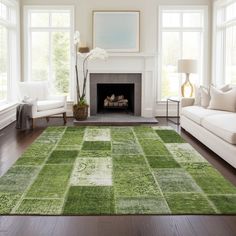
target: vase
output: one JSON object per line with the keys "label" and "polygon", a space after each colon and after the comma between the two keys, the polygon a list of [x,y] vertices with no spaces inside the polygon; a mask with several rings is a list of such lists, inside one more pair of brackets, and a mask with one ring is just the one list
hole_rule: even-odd
{"label": "vase", "polygon": [[74,118],[78,121],[82,121],[87,120],[88,116],[88,110],[89,106],[87,105],[74,105],[73,108],[73,112]]}

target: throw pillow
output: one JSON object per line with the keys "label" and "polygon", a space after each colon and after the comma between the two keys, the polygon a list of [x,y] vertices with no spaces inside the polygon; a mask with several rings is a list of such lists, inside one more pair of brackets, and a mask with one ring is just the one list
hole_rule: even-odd
{"label": "throw pillow", "polygon": [[194,105],[197,106],[201,106],[201,88],[196,86],[195,84],[195,100]]}
{"label": "throw pillow", "polygon": [[211,99],[209,89],[203,86],[200,87],[201,93],[201,106],[205,108],[207,108],[209,105]]}
{"label": "throw pillow", "polygon": [[212,86],[211,85],[210,92],[211,100],[208,109],[219,110],[227,111],[231,112],[235,112],[236,110],[236,89],[231,89],[230,91],[224,92]]}
{"label": "throw pillow", "polygon": [[[200,86],[200,88],[196,88],[196,94],[195,103],[194,105],[205,107],[205,108],[209,106],[211,98],[210,93],[210,89],[208,89],[208,88],[204,86]],[[220,90],[223,92],[226,92],[231,90],[232,88],[232,86],[228,84],[228,85],[221,86],[219,89]]]}

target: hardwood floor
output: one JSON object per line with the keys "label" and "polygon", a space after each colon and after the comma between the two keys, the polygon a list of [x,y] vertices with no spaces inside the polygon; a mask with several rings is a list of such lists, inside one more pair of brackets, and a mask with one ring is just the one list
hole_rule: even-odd
{"label": "hardwood floor", "polygon": [[[236,216],[124,216],[102,217],[43,217],[21,216],[0,216],[0,236],[36,236],[40,235],[67,236],[74,236],[78,235],[95,236],[132,236],[136,235],[141,236],[170,236],[174,235],[185,236],[198,235],[203,236],[207,235],[222,236],[236,236]],[[0,175],[4,174],[24,151],[43,131],[49,125],[63,125],[62,119],[52,119],[48,125],[45,120],[38,120],[34,131],[20,132],[15,130],[14,123],[0,132]],[[236,185],[236,170],[230,166],[196,140],[190,135],[184,131],[180,131],[180,128],[172,123],[167,122],[165,118],[159,118],[160,125],[170,125],[180,132],[183,137],[200,153],[222,173],[229,180]],[[72,119],[69,118],[68,125],[73,125]]]}

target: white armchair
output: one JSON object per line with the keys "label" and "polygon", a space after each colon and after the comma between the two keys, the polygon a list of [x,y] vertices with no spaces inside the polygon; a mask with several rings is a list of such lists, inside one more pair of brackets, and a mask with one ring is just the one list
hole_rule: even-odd
{"label": "white armchair", "polygon": [[35,119],[40,118],[46,118],[49,123],[49,117],[54,115],[63,114],[64,123],[65,125],[67,121],[66,117],[66,113],[67,97],[65,96],[54,96],[50,95],[49,90],[49,84],[46,82],[22,82],[20,83],[19,84],[19,97],[21,101],[27,96],[31,100],[33,104],[32,109],[32,127],[34,128],[35,123]]}

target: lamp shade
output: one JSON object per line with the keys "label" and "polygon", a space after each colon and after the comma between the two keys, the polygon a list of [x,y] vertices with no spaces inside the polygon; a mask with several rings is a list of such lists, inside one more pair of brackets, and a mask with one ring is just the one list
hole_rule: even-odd
{"label": "lamp shade", "polygon": [[182,59],[178,61],[178,72],[181,73],[186,73],[188,74],[193,73],[197,73],[198,69],[197,60],[183,59]]}

